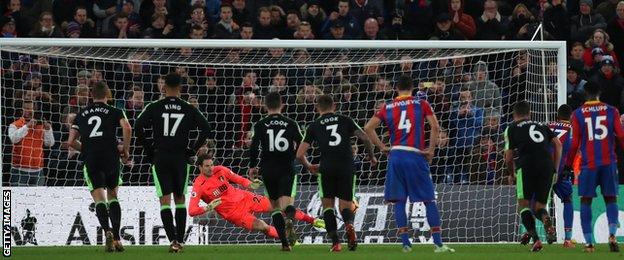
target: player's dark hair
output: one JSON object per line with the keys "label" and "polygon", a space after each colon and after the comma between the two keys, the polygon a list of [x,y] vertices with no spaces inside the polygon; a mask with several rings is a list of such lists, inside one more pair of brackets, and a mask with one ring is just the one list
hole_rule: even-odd
{"label": "player's dark hair", "polygon": [[266,107],[270,110],[274,110],[279,109],[282,103],[281,96],[278,92],[269,92],[264,98],[264,102]]}
{"label": "player's dark hair", "polygon": [[524,101],[520,101],[516,103],[513,108],[513,113],[518,116],[528,116],[530,113],[530,106],[528,102]]}
{"label": "player's dark hair", "polygon": [[109,92],[109,89],[107,85],[102,81],[98,81],[100,82],[95,83],[91,90],[91,94],[94,100],[95,99],[102,99],[106,98]]}
{"label": "player's dark hair", "polygon": [[213,160],[213,165],[214,163],[213,157],[208,155],[209,154],[200,154],[197,159],[196,161],[196,165],[199,167],[201,167],[202,166],[204,161],[207,160]]}
{"label": "player's dark hair", "polygon": [[171,72],[165,76],[165,83],[166,87],[172,88],[176,88],[180,87],[182,80],[181,76],[177,73],[175,72]]}
{"label": "player's dark hair", "polygon": [[321,111],[328,111],[333,106],[334,102],[332,96],[327,94],[323,94],[325,95],[321,95],[316,98],[317,104],[318,109]]}
{"label": "player's dark hair", "polygon": [[598,97],[600,94],[600,89],[598,85],[597,84],[590,81],[588,81],[584,86],[584,88],[586,95],[588,99],[592,99]]}
{"label": "player's dark hair", "polygon": [[407,75],[404,74],[399,77],[399,78],[396,85],[396,89],[399,91],[403,91],[412,90],[413,88],[413,81],[411,77]]}
{"label": "player's dark hair", "polygon": [[563,104],[558,108],[557,115],[558,119],[563,120],[569,120],[571,116],[572,112],[572,108],[568,105],[567,104]]}

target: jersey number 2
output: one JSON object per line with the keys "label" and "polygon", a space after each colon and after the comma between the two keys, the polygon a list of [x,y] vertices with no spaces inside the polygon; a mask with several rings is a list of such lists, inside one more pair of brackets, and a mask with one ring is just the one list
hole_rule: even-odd
{"label": "jersey number 2", "polygon": [[[176,113],[164,113],[163,112],[162,117],[164,120],[163,132],[163,136],[175,136],[178,128],[184,116],[184,114]],[[170,122],[170,118],[176,119],[175,120],[175,121],[171,129],[172,130],[169,130]]]}
{"label": "jersey number 2", "polygon": [[102,131],[99,131],[102,121],[101,117],[97,116],[93,116],[89,118],[87,123],[90,125],[92,125],[95,121],[95,126],[93,127],[91,132],[89,136],[90,138],[93,137],[100,137],[104,134],[103,133]]}
{"label": "jersey number 2", "polygon": [[280,129],[275,136],[275,133],[273,129],[269,129],[268,128],[267,133],[269,137],[269,151],[273,152],[274,151],[276,150],[280,152],[283,152],[287,150],[289,146],[288,144],[288,140],[281,136],[285,133],[286,129]]}
{"label": "jersey number 2", "polygon": [[[595,124],[592,124],[592,118],[585,118],[585,122],[587,126],[588,135],[588,139],[591,141],[595,140],[593,139],[599,140],[603,140],[606,136],[607,138],[608,131],[607,127],[602,123],[606,120],[606,116],[598,116],[597,115]],[[596,133],[599,129],[600,133],[601,134],[596,134]]]}

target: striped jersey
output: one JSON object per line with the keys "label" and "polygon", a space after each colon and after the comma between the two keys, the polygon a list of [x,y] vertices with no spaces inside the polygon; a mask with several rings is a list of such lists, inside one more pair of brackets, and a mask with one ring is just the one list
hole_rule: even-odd
{"label": "striped jersey", "polygon": [[571,122],[573,129],[573,139],[571,152],[567,160],[572,161],[577,149],[581,154],[581,167],[584,169],[594,169],[600,166],[610,165],[616,163],[615,144],[616,146],[616,138],[624,149],[624,130],[620,121],[619,111],[614,107],[599,101],[589,101],[584,104],[573,112]]}
{"label": "striped jersey", "polygon": [[425,130],[424,125],[426,117],[434,115],[430,104],[425,100],[420,100],[412,96],[399,96],[391,102],[384,105],[375,115],[378,118],[387,126],[389,132],[391,145],[394,146],[401,146],[412,147],[421,150],[425,150]]}
{"label": "striped jersey", "polygon": [[[572,126],[569,121],[561,120],[555,122],[551,122],[548,126],[554,133],[562,144],[562,151],[560,164],[558,168],[558,173],[562,172],[564,166],[570,150],[572,143]],[[554,154],[554,149],[552,149],[552,150]]]}

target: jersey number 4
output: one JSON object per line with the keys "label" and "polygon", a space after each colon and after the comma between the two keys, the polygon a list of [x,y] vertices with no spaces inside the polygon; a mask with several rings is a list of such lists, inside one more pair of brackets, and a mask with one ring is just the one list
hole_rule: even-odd
{"label": "jersey number 4", "polygon": [[[595,124],[593,124],[592,119],[593,118],[585,118],[585,122],[587,126],[588,136],[589,141],[593,141],[594,139],[598,140],[602,140],[607,137],[608,133],[608,131],[607,127],[602,123],[606,121],[606,116],[598,116],[597,115]],[[597,131],[600,131],[600,134],[596,134]]]}
{"label": "jersey number 4", "polygon": [[268,129],[267,132],[269,139],[269,151],[271,151],[272,152],[276,150],[280,152],[283,152],[287,150],[289,146],[288,141],[287,139],[283,137],[283,133],[284,134],[286,130],[284,129],[280,129],[275,136],[275,133],[273,129]]}
{"label": "jersey number 4", "polygon": [[407,134],[408,133],[410,132],[412,126],[410,120],[406,118],[406,111],[402,111],[400,117],[398,128],[400,130],[405,130]]}
{"label": "jersey number 4", "polygon": [[[162,116],[164,124],[163,129],[163,136],[175,136],[178,128],[181,122],[184,117],[184,114],[176,113],[163,113]],[[170,131],[169,127],[170,129],[170,120],[171,118],[175,119],[175,121]]]}

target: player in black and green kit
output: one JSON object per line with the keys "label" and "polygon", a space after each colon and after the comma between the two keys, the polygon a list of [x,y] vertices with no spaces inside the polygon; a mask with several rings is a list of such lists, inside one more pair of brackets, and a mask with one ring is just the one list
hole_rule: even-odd
{"label": "player in black and green kit", "polygon": [[[297,152],[297,157],[310,172],[319,174],[319,183],[322,200],[324,218],[328,235],[332,241],[331,252],[341,251],[340,239],[338,238],[336,216],[334,212],[335,198],[339,198],[339,206],[348,238],[348,247],[352,252],[357,246],[355,230],[353,226],[354,214],[352,209],[355,184],[355,173],[351,143],[352,137],[357,136],[364,144],[371,164],[375,165],[377,161],[373,154],[374,148],[365,132],[349,117],[334,113],[335,105],[331,96],[327,95],[317,96],[317,110],[321,116],[308,126],[304,139]],[[320,150],[321,157],[319,166],[310,164],[306,158],[307,151],[312,143],[316,143]]]}
{"label": "player in black and green kit", "polygon": [[[165,78],[165,84],[166,97],[148,105],[136,120],[136,131],[137,141],[142,145],[147,156],[152,159],[152,173],[161,207],[161,216],[168,239],[171,241],[170,252],[181,252],[185,233],[187,213],[185,203],[185,196],[187,191],[189,174],[189,158],[195,155],[198,150],[205,142],[210,130],[208,122],[204,116],[194,107],[180,98],[181,78],[178,73],[170,73]],[[196,143],[189,149],[189,132],[199,128],[199,136]],[[152,140],[147,140],[145,136],[145,128],[152,128]],[[175,226],[171,207],[171,196],[172,192],[175,203]]]}
{"label": "player in black and green kit", "polygon": [[[521,243],[526,245],[532,237],[534,242],[531,250],[535,252],[542,250],[542,245],[535,228],[535,217],[543,222],[548,236],[548,240],[556,239],[556,234],[550,216],[545,209],[557,170],[555,165],[559,165],[562,149],[560,141],[548,126],[530,120],[531,116],[529,104],[525,101],[521,101],[514,105],[513,116],[514,120],[505,131],[505,157],[510,183],[516,180],[517,196],[522,222],[527,230],[528,235],[523,236]],[[550,145],[554,145],[555,151],[554,158],[550,150]],[[531,199],[535,201],[533,209],[529,208]],[[514,156],[516,159],[514,164]]]}
{"label": "player in black and green kit", "polygon": [[[265,96],[264,101],[268,115],[256,123],[253,128],[252,142],[249,153],[250,163],[250,178],[256,178],[259,172],[263,178],[267,193],[273,207],[272,218],[273,222],[281,241],[283,251],[290,251],[297,239],[294,229],[293,221],[295,217],[296,209],[293,205],[293,201],[296,191],[297,178],[294,168],[294,163],[296,152],[296,147],[301,144],[303,138],[298,125],[295,121],[281,114],[283,106],[280,94],[272,91]],[[314,227],[324,227],[322,220],[318,219],[314,222]],[[258,164],[258,149],[261,148],[261,159]]]}
{"label": "player in black and green kit", "polygon": [[[117,198],[118,186],[121,182],[120,173],[120,151],[122,154],[121,159],[125,164],[128,160],[132,129],[123,111],[111,106],[107,105],[108,96],[110,92],[108,86],[102,82],[97,82],[90,91],[94,102],[80,111],[73,122],[68,141],[69,145],[82,153],[84,160],[84,177],[95,203],[95,211],[101,226],[105,233],[106,240],[105,247],[108,252],[125,250],[120,241],[120,232],[121,209]],[[123,135],[123,143],[121,152],[117,147],[116,131],[121,126]]]}

